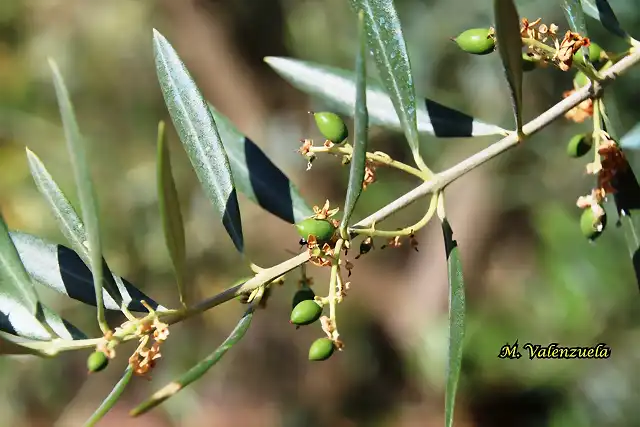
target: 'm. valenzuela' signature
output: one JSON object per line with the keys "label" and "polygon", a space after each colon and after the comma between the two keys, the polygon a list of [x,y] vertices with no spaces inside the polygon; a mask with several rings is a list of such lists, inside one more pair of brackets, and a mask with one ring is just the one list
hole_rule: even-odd
{"label": "'m. valenzuela' signature", "polygon": [[[565,347],[561,346],[557,343],[551,343],[545,346],[531,343],[527,343],[521,346],[525,350],[527,350],[530,360],[535,359],[608,359],[611,355],[611,348],[604,343],[600,343],[595,346],[589,347]],[[499,358],[519,359],[523,355],[518,351],[519,345],[517,340],[513,345],[506,344],[500,349]]]}

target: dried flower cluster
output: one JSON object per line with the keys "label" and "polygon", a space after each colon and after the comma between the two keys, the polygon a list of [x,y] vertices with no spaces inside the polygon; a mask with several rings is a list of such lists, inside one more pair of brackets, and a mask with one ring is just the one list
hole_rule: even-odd
{"label": "dried flower cluster", "polygon": [[[169,334],[168,325],[154,318],[153,323],[141,323],[136,331],[136,335],[140,336],[140,344],[129,359],[129,363],[135,375],[143,376],[149,372],[156,365],[156,360],[161,357],[160,346],[167,338]],[[151,336],[151,331],[153,331],[153,336],[154,342],[150,347],[148,346]]]}

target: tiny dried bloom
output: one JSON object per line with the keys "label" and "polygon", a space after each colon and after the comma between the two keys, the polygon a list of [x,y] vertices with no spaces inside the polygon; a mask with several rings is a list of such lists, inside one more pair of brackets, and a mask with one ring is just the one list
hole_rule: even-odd
{"label": "tiny dried bloom", "polygon": [[391,247],[393,248],[400,247],[402,244],[400,240],[400,236],[396,236],[389,240],[389,241],[387,244],[382,246],[381,249],[383,249],[387,247]]}
{"label": "tiny dried bloom", "polygon": [[310,139],[303,139],[299,141],[302,142],[302,146],[297,150],[300,153],[304,156],[306,156],[310,151],[313,146],[313,141]]}
{"label": "tiny dried bloom", "polygon": [[375,174],[376,168],[374,162],[370,161],[366,161],[365,166],[365,172],[363,182],[363,190],[366,190],[369,185],[375,182],[376,178],[376,172]]}
{"label": "tiny dried bloom", "polygon": [[[575,122],[580,123],[593,116],[593,99],[588,98],[566,113],[564,117]],[[571,90],[563,93],[563,97],[566,98],[572,95],[576,90]]]}
{"label": "tiny dried bloom", "polygon": [[590,39],[583,37],[580,34],[569,31],[567,31],[562,41],[558,50],[557,50],[554,58],[558,63],[559,68],[563,71],[567,71],[571,68],[573,56],[580,48],[590,46]]}
{"label": "tiny dried bloom", "polygon": [[413,233],[409,236],[409,241],[411,248],[412,248],[417,252],[419,252],[418,247],[419,244]]}
{"label": "tiny dried bloom", "polygon": [[314,218],[319,219],[326,219],[331,217],[335,215],[339,210],[339,208],[332,209],[328,209],[330,208],[330,204],[329,200],[326,200],[326,201],[322,208],[317,207],[319,206],[314,206],[313,208],[314,214],[315,212]]}

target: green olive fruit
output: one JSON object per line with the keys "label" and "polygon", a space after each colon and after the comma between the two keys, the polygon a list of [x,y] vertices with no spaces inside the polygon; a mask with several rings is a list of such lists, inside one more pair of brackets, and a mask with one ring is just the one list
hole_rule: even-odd
{"label": "green olive fruit", "polygon": [[526,53],[523,53],[522,56],[523,59],[522,64],[523,71],[526,72],[531,71],[537,68],[537,65],[538,61],[536,60],[531,56]]}
{"label": "green olive fruit", "polygon": [[90,372],[97,372],[101,371],[107,367],[109,360],[103,352],[99,351],[95,351],[88,357],[87,362],[87,367]]}
{"label": "green olive fruit", "polygon": [[592,146],[592,135],[589,133],[584,133],[575,135],[571,138],[567,146],[567,153],[569,157],[576,158],[583,156],[589,152]]}
{"label": "green olive fruit", "polygon": [[469,29],[463,32],[454,39],[457,45],[464,51],[472,54],[483,55],[491,53],[495,50],[495,40],[489,28],[476,28],[472,29]]}
{"label": "green olive fruit", "polygon": [[297,304],[293,309],[291,313],[290,320],[292,324],[299,325],[307,325],[313,323],[319,319],[322,313],[323,309],[320,305],[313,300],[304,300]]}
{"label": "green olive fruit", "polygon": [[348,129],[341,117],[334,113],[328,112],[321,112],[317,113],[314,113],[314,118],[319,130],[324,137],[335,144],[341,144],[348,136]]}
{"label": "green olive fruit", "polygon": [[335,232],[336,228],[331,221],[324,219],[323,220],[312,218],[307,218],[296,224],[295,226],[299,234],[303,239],[307,239],[310,235],[314,236],[319,243],[324,243],[330,241]]}
{"label": "green olive fruit", "polygon": [[[600,57],[603,50],[597,43],[591,42],[588,48],[590,60],[592,63],[596,63],[600,61]],[[574,55],[574,60],[581,62],[583,61],[583,53],[581,47]]]}
{"label": "green olive fruit", "polygon": [[335,348],[334,343],[328,338],[320,338],[313,342],[309,349],[309,353],[308,357],[310,361],[322,361],[326,360],[331,357],[334,352]]}
{"label": "green olive fruit", "polygon": [[600,218],[600,227],[595,225],[595,217],[593,212],[591,208],[586,208],[583,212],[580,219],[580,225],[582,233],[587,238],[592,241],[599,237],[602,233],[606,227],[607,219],[606,214]]}
{"label": "green olive fruit", "polygon": [[590,80],[589,79],[583,72],[579,71],[578,71],[575,76],[573,81],[575,86],[579,88],[583,87],[589,84]]}
{"label": "green olive fruit", "polygon": [[315,296],[314,292],[311,288],[307,287],[302,287],[304,288],[299,289],[294,295],[292,303],[292,308],[295,308],[300,302],[308,300],[313,300]]}

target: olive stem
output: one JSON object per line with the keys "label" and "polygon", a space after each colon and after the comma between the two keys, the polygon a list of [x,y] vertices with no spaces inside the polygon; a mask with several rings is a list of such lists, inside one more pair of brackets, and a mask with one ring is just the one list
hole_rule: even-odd
{"label": "olive stem", "polygon": [[601,160],[600,156],[598,152],[598,148],[602,139],[602,126],[601,115],[603,106],[601,102],[601,97],[595,100],[593,107],[593,134],[592,134],[594,145],[595,143],[594,152],[594,162],[597,166],[601,166]]}
{"label": "olive stem", "polygon": [[[417,177],[424,181],[427,177],[425,173],[413,167],[401,162],[394,160],[389,156],[383,153],[377,152],[372,153],[367,151],[366,155],[366,159],[392,167]],[[329,148],[323,146],[321,147],[311,147],[309,151],[315,154],[320,153],[351,155],[353,151],[352,147],[346,143],[345,146],[333,146]]]}
{"label": "olive stem", "polygon": [[334,252],[334,256],[332,260],[331,273],[330,278],[329,289],[329,293],[328,297],[329,301],[330,314],[329,316],[335,327],[336,307],[336,291],[337,277],[339,268],[340,258],[340,254],[344,240],[339,238],[335,245]]}

